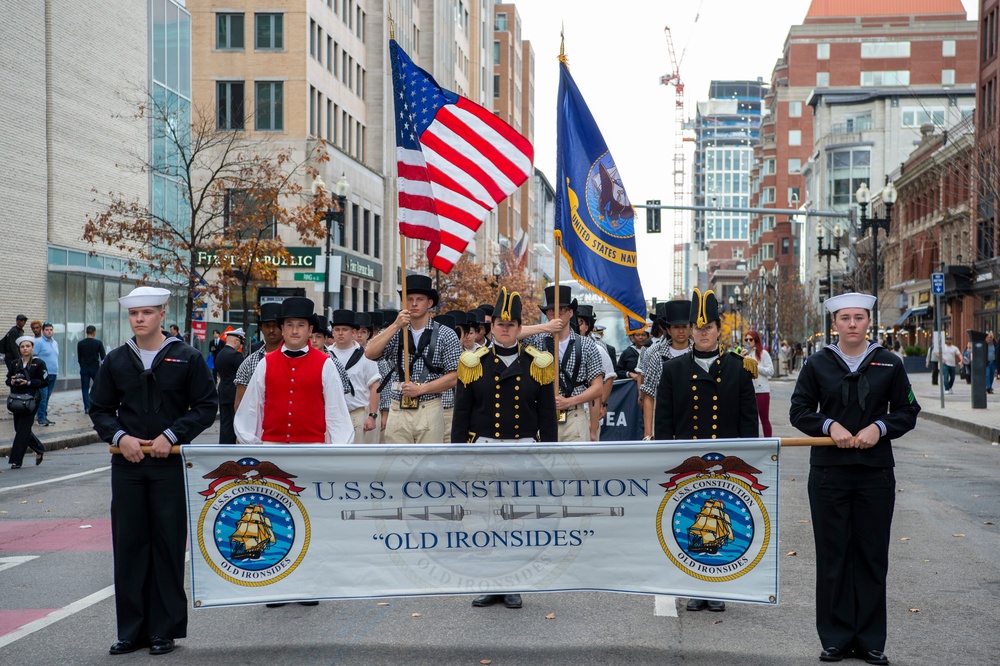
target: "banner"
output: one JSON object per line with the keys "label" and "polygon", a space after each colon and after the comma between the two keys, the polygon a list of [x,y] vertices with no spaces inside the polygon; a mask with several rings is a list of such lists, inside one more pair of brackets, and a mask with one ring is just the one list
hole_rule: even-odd
{"label": "banner", "polygon": [[778,439],[699,442],[637,442],[535,445],[313,446],[183,446],[192,548],[192,603],[197,608],[267,602],[424,595],[589,590],[662,594],[761,603],[777,603]]}
{"label": "banner", "polygon": [[642,410],[638,403],[638,387],[635,381],[630,379],[615,380],[608,402],[607,412],[601,423],[600,440],[605,441],[639,441],[643,439],[644,427]]}

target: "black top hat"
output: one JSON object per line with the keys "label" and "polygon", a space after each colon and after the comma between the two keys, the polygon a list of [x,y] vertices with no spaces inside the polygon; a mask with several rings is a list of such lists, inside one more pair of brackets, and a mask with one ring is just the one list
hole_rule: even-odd
{"label": "black top hat", "polygon": [[379,310],[375,310],[367,314],[370,318],[371,327],[374,329],[379,329],[383,327],[384,321],[384,311],[380,309]]}
{"label": "black top hat", "polygon": [[481,304],[476,308],[483,311],[486,316],[492,317],[492,314],[495,308],[494,305],[488,304]]}
{"label": "black top hat", "polygon": [[583,304],[578,306],[577,311],[577,317],[582,317],[589,320],[592,325],[595,319],[593,310],[593,306],[588,304]]}
{"label": "black top hat", "polygon": [[372,332],[373,329],[372,315],[368,313],[355,313],[354,324],[355,329],[365,328]]}
{"label": "black top hat", "polygon": [[258,318],[258,324],[271,321],[278,321],[281,316],[281,303],[265,303],[260,306]]}
{"label": "black top hat", "polygon": [[506,287],[501,287],[497,302],[491,314],[492,322],[507,321],[515,321],[520,324],[522,321],[522,305],[521,298],[518,292],[511,292],[508,294]]}
{"label": "black top hat", "polygon": [[[661,304],[664,306],[662,314],[657,311],[657,315],[663,319],[666,326],[682,326],[690,323],[691,301],[687,300],[672,300]],[[658,311],[661,303],[657,303]]]}
{"label": "black top hat", "polygon": [[333,326],[343,325],[350,326],[354,328],[358,328],[356,321],[356,317],[353,311],[346,309],[338,309],[333,312],[333,316],[330,325]]}
{"label": "black top hat", "polygon": [[717,299],[713,291],[709,290],[702,294],[700,290],[696,288],[694,291],[691,303],[689,321],[697,327],[702,327],[714,321],[719,323],[721,320]]}
{"label": "black top hat", "polygon": [[394,309],[384,309],[382,311],[383,319],[382,323],[383,327],[387,327],[394,323],[397,317],[398,317],[399,311]]}
{"label": "black top hat", "polygon": [[[433,320],[440,325],[454,330],[458,323],[453,313],[448,313],[444,314],[434,315]],[[460,315],[464,313],[458,312],[456,313]]]}
{"label": "black top hat", "polygon": [[327,320],[324,316],[317,314],[313,314],[309,319],[312,326],[312,333],[324,332],[324,335],[329,335],[328,324]]}
{"label": "black top hat", "polygon": [[439,300],[439,295],[437,290],[433,288],[433,280],[428,276],[413,274],[406,276],[405,286],[407,294],[422,294],[428,296],[433,302],[432,307],[438,304]]}
{"label": "black top hat", "polygon": [[[560,307],[569,306],[572,310],[576,311],[578,307],[577,299],[572,298],[571,286],[566,285],[559,285],[559,295]],[[546,286],[544,290],[545,301],[543,305],[540,309],[543,311],[554,309],[555,295],[555,285]]]}
{"label": "black top hat", "polygon": [[280,315],[277,320],[279,324],[286,319],[292,318],[311,319],[314,312],[314,304],[311,299],[303,297],[290,297],[282,301]]}
{"label": "black top hat", "polygon": [[481,325],[485,324],[485,315],[483,311],[478,309],[474,309],[467,312],[468,320],[470,324]]}

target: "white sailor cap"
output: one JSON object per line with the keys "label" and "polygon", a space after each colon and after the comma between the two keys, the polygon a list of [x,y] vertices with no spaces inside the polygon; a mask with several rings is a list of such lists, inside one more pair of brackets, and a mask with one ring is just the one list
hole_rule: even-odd
{"label": "white sailor cap", "polygon": [[871,295],[852,292],[832,297],[827,299],[824,304],[828,312],[835,314],[838,310],[846,308],[859,308],[871,311],[874,307],[877,299]]}
{"label": "white sailor cap", "polygon": [[245,341],[246,335],[243,328],[241,327],[234,330],[226,332],[224,336],[232,336],[237,337]]}
{"label": "white sailor cap", "polygon": [[134,289],[126,296],[121,297],[118,299],[122,307],[128,309],[140,307],[161,306],[167,302],[172,294],[168,289],[155,287],[143,286]]}
{"label": "white sailor cap", "polygon": [[20,347],[21,344],[26,341],[31,342],[34,347],[35,341],[35,337],[27,335],[23,335],[18,337],[15,342],[17,347]]}

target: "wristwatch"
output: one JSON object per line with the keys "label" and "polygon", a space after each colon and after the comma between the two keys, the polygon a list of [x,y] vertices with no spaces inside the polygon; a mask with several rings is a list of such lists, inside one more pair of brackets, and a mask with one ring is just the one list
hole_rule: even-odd
{"label": "wristwatch", "polygon": [[378,414],[376,413],[368,413],[368,417],[375,419],[379,418],[378,417]]}

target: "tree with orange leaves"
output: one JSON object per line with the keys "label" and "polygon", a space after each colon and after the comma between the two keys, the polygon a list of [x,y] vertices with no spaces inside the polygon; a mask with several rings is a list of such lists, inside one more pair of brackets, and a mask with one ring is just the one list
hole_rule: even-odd
{"label": "tree with orange leaves", "polygon": [[[278,266],[289,257],[277,229],[292,226],[305,245],[316,245],[327,233],[321,215],[330,200],[303,192],[302,181],[310,182],[317,172],[315,165],[328,160],[321,148],[296,164],[291,149],[274,149],[267,140],[254,138],[241,129],[219,129],[214,108],[194,109],[190,116],[184,107],[151,96],[136,104],[131,120],[150,124],[155,148],[150,156],[139,156],[122,168],[154,175],[167,191],[161,197],[179,205],[155,210],[145,202],[116,191],[100,192],[93,188],[99,210],[87,218],[82,238],[96,248],[109,248],[125,253],[127,270],[139,280],[173,284],[186,290],[185,330],[190,331],[193,309],[211,300],[217,313],[228,306],[233,289],[240,289],[244,304],[251,283],[275,285]],[[243,327],[249,326],[249,308],[244,307]]]}

